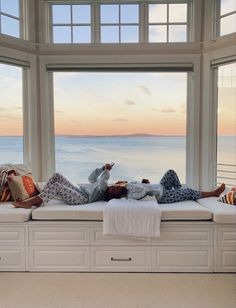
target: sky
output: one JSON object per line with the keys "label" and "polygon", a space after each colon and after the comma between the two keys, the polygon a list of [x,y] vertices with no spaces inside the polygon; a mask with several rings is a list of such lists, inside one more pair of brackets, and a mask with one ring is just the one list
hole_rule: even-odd
{"label": "sky", "polygon": [[[54,76],[54,103],[55,133],[66,135],[116,135],[142,133],[162,135],[186,135],[186,85],[187,73],[160,73],[146,72],[134,73],[100,72],[62,73],[56,72]],[[23,126],[22,105],[22,69],[14,66],[0,64],[0,135],[22,135]],[[236,135],[236,63],[219,67],[219,85],[218,131],[220,135]]]}

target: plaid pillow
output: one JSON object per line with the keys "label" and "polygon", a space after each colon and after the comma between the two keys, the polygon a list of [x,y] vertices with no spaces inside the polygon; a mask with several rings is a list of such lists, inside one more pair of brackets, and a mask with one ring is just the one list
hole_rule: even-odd
{"label": "plaid pillow", "polygon": [[233,187],[230,191],[223,196],[218,199],[218,201],[229,204],[234,205],[236,205],[236,187]]}

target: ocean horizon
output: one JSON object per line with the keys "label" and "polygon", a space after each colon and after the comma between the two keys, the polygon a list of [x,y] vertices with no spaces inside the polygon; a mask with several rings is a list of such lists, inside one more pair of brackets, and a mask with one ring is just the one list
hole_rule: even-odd
{"label": "ocean horizon", "polygon": [[[106,163],[114,162],[115,164],[111,173],[110,182],[123,179],[128,181],[135,180],[139,181],[143,178],[148,178],[153,182],[158,182],[167,169],[174,169],[178,174],[182,183],[185,183],[186,149],[186,136],[153,135],[144,133],[142,134],[114,135],[97,136],[91,135],[55,135],[56,164],[56,171],[61,173],[75,183],[82,183],[86,182],[89,175],[96,167],[100,167]],[[0,136],[0,164],[5,163],[21,163],[23,160],[23,136]],[[236,148],[236,136],[218,136],[218,163],[231,164],[236,166],[236,153],[231,150]]]}

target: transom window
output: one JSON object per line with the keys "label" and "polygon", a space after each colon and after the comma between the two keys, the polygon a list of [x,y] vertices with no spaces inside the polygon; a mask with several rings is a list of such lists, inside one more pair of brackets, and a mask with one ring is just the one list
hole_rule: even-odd
{"label": "transom window", "polygon": [[150,43],[187,42],[189,35],[189,6],[192,1],[186,0],[176,0],[149,2],[145,1],[129,2],[122,1],[118,2],[113,1],[109,2],[90,1],[86,3],[78,1],[61,1],[61,2],[49,0],[50,16],[50,32],[51,36],[48,40],[54,43]]}
{"label": "transom window", "polygon": [[149,42],[187,42],[187,3],[165,4],[157,4],[149,4],[148,12],[149,14]]}
{"label": "transom window", "polygon": [[220,0],[220,36],[226,35],[231,33],[236,32],[236,0]]}
{"label": "transom window", "polygon": [[91,43],[91,5],[87,4],[71,4],[67,5],[63,4],[64,5],[58,4],[60,5],[52,5],[52,35],[54,43]]}
{"label": "transom window", "polygon": [[21,36],[20,25],[20,1],[18,0],[0,0],[0,33],[3,34],[19,38]]}
{"label": "transom window", "polygon": [[101,34],[101,43],[112,43],[139,42],[139,4],[102,4],[100,7]]}

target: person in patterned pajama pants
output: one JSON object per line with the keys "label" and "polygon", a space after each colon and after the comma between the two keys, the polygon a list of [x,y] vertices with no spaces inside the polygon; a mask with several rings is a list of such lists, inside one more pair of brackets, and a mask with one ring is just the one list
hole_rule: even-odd
{"label": "person in patterned pajama pants", "polygon": [[113,165],[106,164],[101,168],[96,168],[90,175],[88,179],[89,183],[77,186],[68,181],[62,174],[56,173],[49,179],[41,193],[36,196],[20,202],[13,202],[13,206],[21,208],[30,208],[34,205],[40,206],[43,203],[47,203],[51,200],[56,197],[61,199],[65,201],[68,205],[80,205],[105,199],[105,192],[108,186],[107,182],[110,176],[109,172],[112,168]]}

